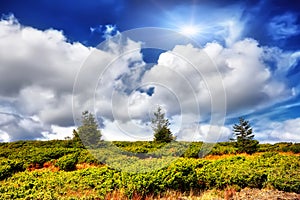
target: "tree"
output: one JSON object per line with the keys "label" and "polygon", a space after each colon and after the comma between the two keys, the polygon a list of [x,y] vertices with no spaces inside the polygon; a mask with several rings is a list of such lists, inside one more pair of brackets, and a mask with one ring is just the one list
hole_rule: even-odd
{"label": "tree", "polygon": [[[82,114],[82,118],[81,121],[82,125],[79,127],[78,128],[78,134],[83,144],[89,147],[94,147],[98,144],[101,139],[101,132],[98,128],[98,125],[96,121],[94,116],[90,113],[88,111],[84,111]],[[73,132],[74,136],[74,140],[75,139],[79,137],[76,135],[77,131]]]}
{"label": "tree", "polygon": [[238,152],[243,153],[241,152],[245,152],[249,154],[256,152],[258,145],[259,142],[256,140],[254,140],[254,136],[253,131],[249,122],[250,121],[246,121],[243,117],[239,118],[239,124],[235,124],[233,127],[233,133],[235,136],[235,138],[233,139],[236,143],[236,147],[238,148]]}
{"label": "tree", "polygon": [[74,128],[73,131],[73,136],[72,140],[78,142],[76,141],[81,141],[80,137],[78,133]]}
{"label": "tree", "polygon": [[72,143],[73,147],[80,148],[84,148],[84,144],[82,142],[78,132],[74,129],[73,128],[73,132]]}
{"label": "tree", "polygon": [[161,107],[159,107],[158,106],[157,111],[154,112],[154,118],[152,118],[151,123],[152,128],[154,132],[154,141],[160,143],[168,143],[174,140],[175,139],[172,134],[169,128],[168,128],[170,124],[168,119],[165,118],[165,113],[163,113]]}

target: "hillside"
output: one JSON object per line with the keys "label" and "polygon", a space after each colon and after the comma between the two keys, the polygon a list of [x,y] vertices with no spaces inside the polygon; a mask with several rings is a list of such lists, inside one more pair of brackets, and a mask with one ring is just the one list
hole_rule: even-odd
{"label": "hillside", "polygon": [[299,199],[297,195],[292,193],[300,193],[300,169],[299,144],[286,143],[270,144],[260,144],[258,152],[252,155],[244,154],[238,154],[232,143],[217,143],[204,158],[199,158],[199,151],[205,153],[203,143],[199,142],[187,143],[174,142],[170,145],[158,144],[151,142],[104,142],[99,149],[87,150],[80,143],[69,140],[54,140],[52,141],[23,141],[8,143],[0,143],[0,199],[74,199],[78,198],[111,199],[126,198],[141,199],[167,196],[176,198],[183,196],[197,198],[213,195],[213,198],[229,198],[235,196],[244,199],[248,196],[260,193],[265,196],[281,195],[281,199]]}

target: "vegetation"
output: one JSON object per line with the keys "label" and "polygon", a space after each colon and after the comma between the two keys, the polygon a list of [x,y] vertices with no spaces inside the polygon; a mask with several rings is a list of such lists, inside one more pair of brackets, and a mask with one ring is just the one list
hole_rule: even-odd
{"label": "vegetation", "polygon": [[[189,158],[180,158],[174,161],[169,165],[157,170],[146,173],[131,173],[114,170],[106,166],[93,167],[67,172],[63,171],[53,172],[49,170],[38,171],[26,171],[17,173],[1,182],[0,191],[0,199],[6,199],[29,198],[36,199],[64,198],[71,199],[77,197],[84,197],[104,199],[106,195],[114,191],[122,191],[129,199],[137,194],[142,198],[148,195],[159,195],[171,190],[183,192],[192,190],[197,191],[212,189],[223,189],[229,186],[235,187],[238,190],[245,187],[256,188],[272,188],[285,191],[300,192],[300,164],[299,157],[293,155],[287,156],[276,153],[275,154],[265,153],[265,154],[249,156],[242,156],[238,155],[216,160],[197,159]],[[156,161],[163,161],[159,159]]]}
{"label": "vegetation", "polygon": [[69,154],[62,157],[58,159],[56,163],[54,164],[62,170],[67,171],[71,171],[76,169],[76,165],[78,160],[78,153],[72,153],[74,154]]}
{"label": "vegetation", "polygon": [[236,142],[236,146],[238,149],[239,153],[241,153],[245,152],[251,154],[257,151],[258,145],[258,141],[253,139],[254,137],[253,131],[248,120],[247,122],[243,117],[239,118],[239,124],[235,124],[233,127],[233,131],[236,138],[234,139]]}
{"label": "vegetation", "polygon": [[174,140],[175,139],[172,134],[169,128],[170,122],[169,124],[169,120],[165,118],[165,113],[163,113],[161,107],[158,107],[156,111],[154,113],[154,118],[151,120],[152,124],[152,128],[154,132],[154,141],[160,143],[168,143]]}
{"label": "vegetation", "polygon": [[92,148],[98,145],[101,139],[101,132],[98,128],[98,125],[93,115],[87,111],[86,111],[82,113],[82,118],[81,120],[82,124],[78,129],[78,134],[76,134],[76,130],[74,133],[73,131],[74,139],[77,140],[78,140],[78,136],[79,136],[83,144],[87,146],[88,147]]}
{"label": "vegetation", "polygon": [[[299,154],[294,154],[300,152],[300,144],[287,143],[267,144],[259,144],[257,152],[252,155],[240,154],[238,149],[233,142],[225,142],[216,144],[210,153],[206,158],[199,158],[198,153],[204,147],[202,142],[173,142],[167,145],[151,141],[143,142],[100,142],[103,148],[88,150],[84,148],[75,140],[55,140],[51,141],[23,141],[7,143],[0,143],[0,199],[70,199],[85,198],[104,199],[116,193],[130,199],[138,196],[141,200],[148,196],[162,196],[171,191],[176,191],[181,193],[198,192],[217,189],[223,190],[229,187],[235,188],[237,191],[244,188],[269,188],[289,192],[300,192],[300,159]],[[141,153],[145,156],[140,157]]]}

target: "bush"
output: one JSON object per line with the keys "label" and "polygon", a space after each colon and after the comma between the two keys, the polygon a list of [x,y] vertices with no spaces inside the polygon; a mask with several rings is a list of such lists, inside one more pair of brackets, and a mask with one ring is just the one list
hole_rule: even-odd
{"label": "bush", "polygon": [[55,165],[61,169],[62,170],[67,171],[71,171],[76,169],[76,165],[78,160],[78,153],[74,153],[72,154],[66,155],[58,159]]}
{"label": "bush", "polygon": [[86,150],[83,151],[82,150],[78,156],[78,163],[83,163],[96,164],[100,164],[100,162],[95,156],[90,153],[90,151]]}
{"label": "bush", "polygon": [[[45,171],[22,172],[14,175],[1,182],[0,187],[0,199],[42,199],[45,194],[45,198],[54,199],[63,199],[67,196],[71,199],[84,198],[88,195],[89,199],[105,199],[105,195],[113,191],[123,191],[126,196],[130,199],[136,194],[140,195],[142,200],[147,195],[163,195],[164,192],[171,190],[186,192],[192,190],[196,191],[216,188],[223,189],[229,187],[243,188],[247,187],[254,188],[262,188],[269,187],[280,190],[300,193],[300,163],[299,156],[286,156],[273,152],[260,155],[244,156],[231,156],[226,158],[215,160],[179,158],[173,161],[170,165],[163,165],[158,170],[142,173],[135,173],[123,171],[117,171],[105,166],[83,169],[70,172],[61,171],[57,172]],[[60,158],[56,164],[64,164],[69,163],[69,166],[75,166],[75,162],[77,155],[73,153]],[[12,166],[6,161],[0,165],[0,174],[4,177],[11,176]],[[135,166],[132,167],[141,168],[141,162],[149,162],[157,164],[160,162],[164,164],[164,159],[134,160]],[[120,156],[117,160],[123,159],[125,161],[130,160],[125,156]]]}
{"label": "bush", "polygon": [[1,165],[0,168],[0,180],[2,180],[12,175],[13,172],[11,166],[6,164],[7,165]]}
{"label": "bush", "polygon": [[217,155],[232,154],[236,154],[238,150],[235,146],[235,143],[231,142],[225,142],[221,143],[218,143],[214,146],[209,154],[213,155]]}
{"label": "bush", "polygon": [[300,143],[298,143],[294,144],[291,148],[291,151],[294,153],[300,153]]}
{"label": "bush", "polygon": [[199,158],[199,153],[202,147],[203,143],[201,142],[194,142],[192,143],[191,143],[187,150],[184,153],[183,157],[190,158]]}
{"label": "bush", "polygon": [[12,174],[16,172],[23,171],[25,170],[24,163],[22,161],[16,160],[11,160],[5,159],[1,161],[0,162],[0,180],[2,180],[6,178],[11,176]]}

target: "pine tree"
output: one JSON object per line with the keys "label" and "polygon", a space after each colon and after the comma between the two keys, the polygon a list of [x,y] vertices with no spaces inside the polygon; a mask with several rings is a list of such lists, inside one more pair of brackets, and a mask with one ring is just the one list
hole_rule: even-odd
{"label": "pine tree", "polygon": [[238,149],[239,153],[241,153],[245,152],[250,154],[255,153],[258,147],[258,141],[256,140],[254,140],[254,136],[253,131],[249,122],[250,121],[246,121],[243,117],[239,118],[239,124],[235,124],[233,127],[233,133],[235,136],[236,137],[232,140],[236,141],[236,146]]}
{"label": "pine tree", "polygon": [[98,125],[96,121],[94,116],[90,113],[88,111],[84,111],[82,114],[82,117],[81,122],[83,124],[79,127],[78,128],[78,134],[83,144],[88,147],[94,147],[98,145],[100,140],[101,140],[101,132],[102,131],[98,130]]}
{"label": "pine tree", "polygon": [[151,120],[152,124],[152,128],[154,132],[154,140],[155,142],[164,143],[168,143],[174,140],[174,138],[169,128],[170,122],[169,124],[169,120],[165,118],[165,113],[163,113],[161,107],[159,107],[158,106],[157,111],[154,112],[154,118]]}
{"label": "pine tree", "polygon": [[73,136],[72,140],[78,142],[76,141],[81,141],[80,137],[78,133],[74,128],[73,131]]}

